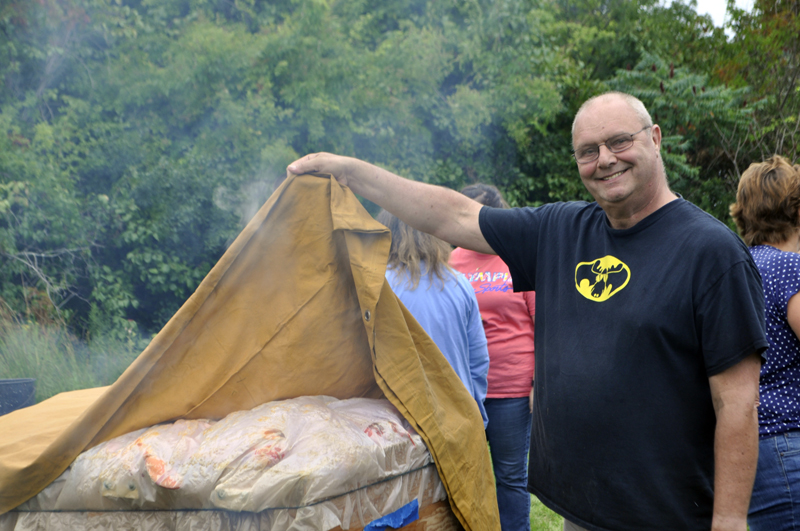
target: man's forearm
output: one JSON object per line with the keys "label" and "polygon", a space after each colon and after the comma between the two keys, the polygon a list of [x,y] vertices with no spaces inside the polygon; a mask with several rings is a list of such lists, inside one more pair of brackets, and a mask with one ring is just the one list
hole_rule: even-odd
{"label": "man's forearm", "polygon": [[452,190],[403,178],[376,166],[359,160],[347,180],[347,185],[356,193],[377,204],[420,231],[443,238],[437,231],[446,231],[447,225],[466,207],[473,206],[474,202]]}
{"label": "man's forearm", "polygon": [[761,363],[759,355],[754,353],[723,372],[709,378],[710,387],[716,416],[716,425],[714,450],[715,458],[714,497],[712,529],[716,531],[747,531],[746,519],[758,460],[758,415],[757,411],[759,378]]}
{"label": "man's forearm", "polygon": [[714,512],[712,530],[734,530],[747,531],[746,518],[756,471],[758,456],[758,421],[756,409],[752,405],[748,408],[744,406],[738,410],[723,408],[718,415],[715,437],[715,469]]}

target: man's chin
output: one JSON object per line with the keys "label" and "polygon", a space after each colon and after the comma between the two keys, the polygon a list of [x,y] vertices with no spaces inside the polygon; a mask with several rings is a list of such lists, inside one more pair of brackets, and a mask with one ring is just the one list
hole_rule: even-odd
{"label": "man's chin", "polygon": [[624,202],[630,195],[623,191],[619,191],[619,193],[614,193],[592,194],[595,200],[601,207],[605,208],[604,205],[607,205],[611,207],[619,204]]}

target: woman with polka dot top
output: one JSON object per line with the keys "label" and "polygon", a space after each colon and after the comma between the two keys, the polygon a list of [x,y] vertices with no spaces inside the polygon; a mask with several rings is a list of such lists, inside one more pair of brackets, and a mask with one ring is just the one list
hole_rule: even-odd
{"label": "woman with polka dot top", "polygon": [[752,164],[741,177],[737,194],[737,202],[731,206],[731,214],[761,273],[765,295],[767,332],[769,347],[764,356],[760,379],[759,432],[759,455],[757,472],[749,509],[748,522],[751,531],[800,530],[800,339],[800,230],[800,172],[785,159],[776,155],[763,162]]}

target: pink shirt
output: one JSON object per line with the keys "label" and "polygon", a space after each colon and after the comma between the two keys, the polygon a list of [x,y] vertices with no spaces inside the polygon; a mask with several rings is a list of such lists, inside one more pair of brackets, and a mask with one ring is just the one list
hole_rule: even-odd
{"label": "pink shirt", "polygon": [[488,344],[490,361],[487,398],[508,398],[525,397],[529,395],[534,372],[534,334],[535,292],[514,293],[508,267],[498,256],[484,254],[457,247],[451,254],[450,265],[465,275],[475,291]]}

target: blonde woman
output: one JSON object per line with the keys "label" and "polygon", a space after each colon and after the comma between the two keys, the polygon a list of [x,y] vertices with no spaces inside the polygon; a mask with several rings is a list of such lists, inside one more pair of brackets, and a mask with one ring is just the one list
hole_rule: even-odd
{"label": "blonde woman", "polygon": [[477,403],[485,426],[488,422],[483,403],[486,395],[489,360],[486,338],[482,325],[477,301],[471,285],[447,264],[451,247],[443,241],[414,229],[384,210],[376,219],[391,230],[392,241],[386,277],[395,293],[439,348]]}

